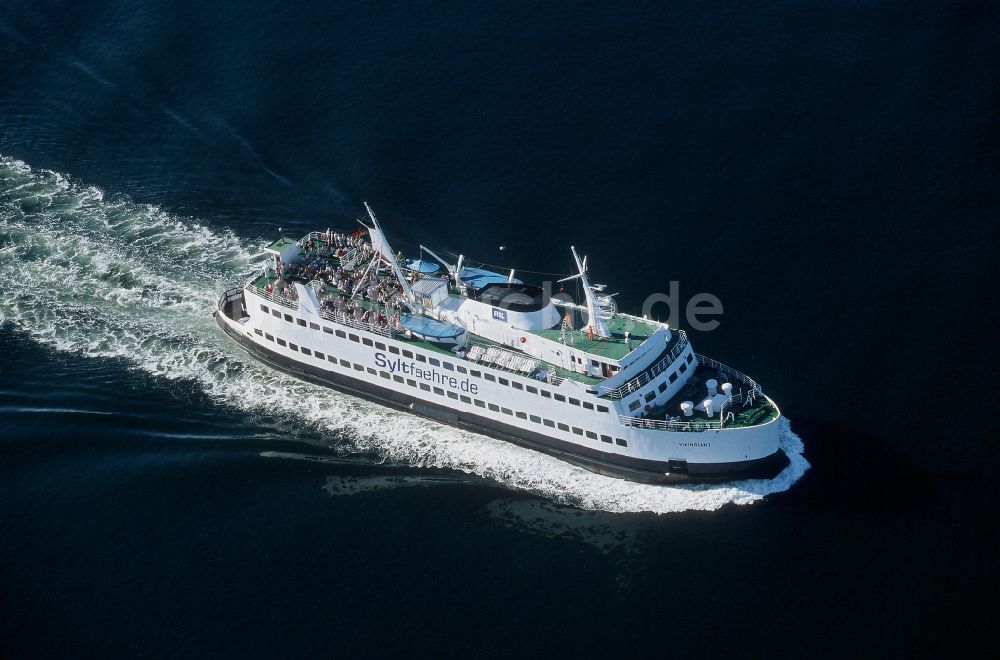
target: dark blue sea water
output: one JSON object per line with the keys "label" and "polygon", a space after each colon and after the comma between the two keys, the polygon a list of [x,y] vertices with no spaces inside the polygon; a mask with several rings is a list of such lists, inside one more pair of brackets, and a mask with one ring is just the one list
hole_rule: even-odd
{"label": "dark blue sea water", "polygon": [[[584,656],[989,654],[996,586],[996,259],[1000,213],[1000,6],[989,2],[566,3],[314,2],[14,2],[0,6],[0,652],[5,657]],[[253,363],[222,338],[210,316],[218,292],[241,281],[265,239],[329,226],[350,228],[367,199],[397,245],[427,244],[524,271],[570,272],[570,243],[589,254],[593,274],[617,291],[622,309],[637,312],[645,296],[679,281],[682,302],[701,291],[719,296],[726,309],[718,330],[691,334],[697,349],[752,374],[783,408],[794,465],[775,482],[660,490],[600,478],[544,457],[293,381]]]}

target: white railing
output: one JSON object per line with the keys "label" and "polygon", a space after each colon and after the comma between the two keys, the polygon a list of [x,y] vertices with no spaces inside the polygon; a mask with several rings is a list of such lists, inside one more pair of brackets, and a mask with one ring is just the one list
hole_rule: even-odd
{"label": "white railing", "polygon": [[634,417],[619,415],[619,419],[622,424],[627,426],[657,430],[688,432],[698,432],[713,429],[718,429],[722,428],[722,421],[715,419],[698,419],[691,421],[675,421],[657,420],[648,418]]}
{"label": "white railing", "polygon": [[618,415],[622,425],[657,430],[691,432],[726,428],[726,423],[736,421],[736,415],[731,408],[738,404],[751,405],[755,403],[757,394],[752,390],[746,393],[735,393],[720,406],[717,418],[708,419],[702,418],[693,419],[689,421],[675,420],[660,420],[641,417],[634,417],[623,415]]}
{"label": "white railing", "polygon": [[676,330],[679,334],[679,340],[674,347],[651,367],[647,367],[643,372],[616,388],[607,391],[603,396],[612,399],[621,399],[637,391],[651,380],[663,372],[679,358],[689,343],[686,334],[683,330]]}
{"label": "white railing", "polygon": [[714,368],[729,375],[735,380],[740,382],[752,391],[754,396],[759,396],[763,394],[761,386],[748,376],[741,372],[711,358],[696,353],[695,356],[700,364]]}
{"label": "white railing", "polygon": [[343,313],[337,312],[331,312],[327,310],[321,310],[321,317],[337,324],[362,330],[387,337],[394,337],[403,333],[392,328],[352,318]]}
{"label": "white railing", "polygon": [[295,300],[280,294],[273,293],[269,293],[265,290],[254,285],[248,285],[246,288],[250,290],[257,295],[262,297],[272,303],[286,307],[292,310],[298,310],[298,302]]}

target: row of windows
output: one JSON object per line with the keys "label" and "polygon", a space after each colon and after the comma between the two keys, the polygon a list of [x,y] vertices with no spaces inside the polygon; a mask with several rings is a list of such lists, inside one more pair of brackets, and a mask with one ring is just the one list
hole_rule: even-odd
{"label": "row of windows", "polygon": [[[313,356],[321,360],[325,359],[333,364],[378,376],[382,378],[430,392],[482,408],[486,408],[493,412],[498,412],[552,428],[582,436],[609,444],[613,443],[627,448],[626,440],[596,433],[545,418],[517,411],[449,390],[444,389],[398,375],[357,364],[325,354],[320,351],[298,346],[255,328],[255,333],[281,346]],[[436,358],[431,358],[431,362],[436,362]]]}
{"label": "row of windows", "polygon": [[689,364],[693,362],[694,357],[692,353],[689,353],[684,363],[680,365],[677,371],[671,373],[666,381],[661,382],[656,389],[652,389],[641,398],[633,401],[628,405],[629,411],[634,412],[642,406],[644,401],[648,403],[654,400],[658,393],[663,393],[668,388],[669,384],[676,382],[680,374],[686,373]]}
{"label": "row of windows", "polygon": [[[438,367],[494,382],[533,394],[578,406],[603,413],[609,412],[609,407],[600,404],[596,405],[590,402],[556,393],[531,385],[527,385],[488,373],[443,361],[433,357],[429,358],[406,349],[402,349],[363,337],[338,329],[334,329],[324,325],[322,331],[343,338],[394,354]],[[294,322],[303,327],[308,327],[314,330],[320,330],[321,326],[312,322],[308,323],[304,320],[295,318],[288,314],[283,314],[277,310],[271,309],[272,315],[290,322]],[[269,311],[267,306],[261,304],[260,308],[265,314]]]}

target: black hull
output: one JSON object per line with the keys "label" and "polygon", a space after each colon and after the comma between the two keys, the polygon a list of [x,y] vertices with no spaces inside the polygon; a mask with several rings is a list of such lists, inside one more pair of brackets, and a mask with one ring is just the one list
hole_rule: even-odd
{"label": "black hull", "polygon": [[233,331],[217,310],[214,317],[222,330],[255,358],[276,369],[303,380],[384,405],[546,453],[599,474],[650,484],[668,484],[730,481],[749,478],[773,478],[788,465],[789,459],[780,449],[772,455],[756,460],[727,463],[687,463],[683,461],[662,462],[627,457],[595,450],[508,425],[496,420],[411,397],[404,392],[382,387],[352,377],[291,360]]}

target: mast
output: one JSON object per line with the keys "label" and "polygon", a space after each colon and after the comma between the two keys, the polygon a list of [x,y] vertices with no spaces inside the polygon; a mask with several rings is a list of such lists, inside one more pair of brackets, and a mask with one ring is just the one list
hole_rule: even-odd
{"label": "mast", "polygon": [[364,226],[368,229],[373,249],[392,270],[397,280],[405,293],[408,300],[412,301],[414,297],[410,287],[403,274],[394,256],[394,253],[379,225],[373,212],[367,202],[363,203],[372,222],[372,227]]}
{"label": "mast", "polygon": [[599,307],[594,287],[590,282],[587,273],[586,257],[581,261],[573,245],[571,249],[579,273],[557,281],[563,282],[579,278],[585,295],[588,318],[588,327],[592,328],[595,335],[604,338],[610,338],[611,334],[606,321],[599,314]]}

